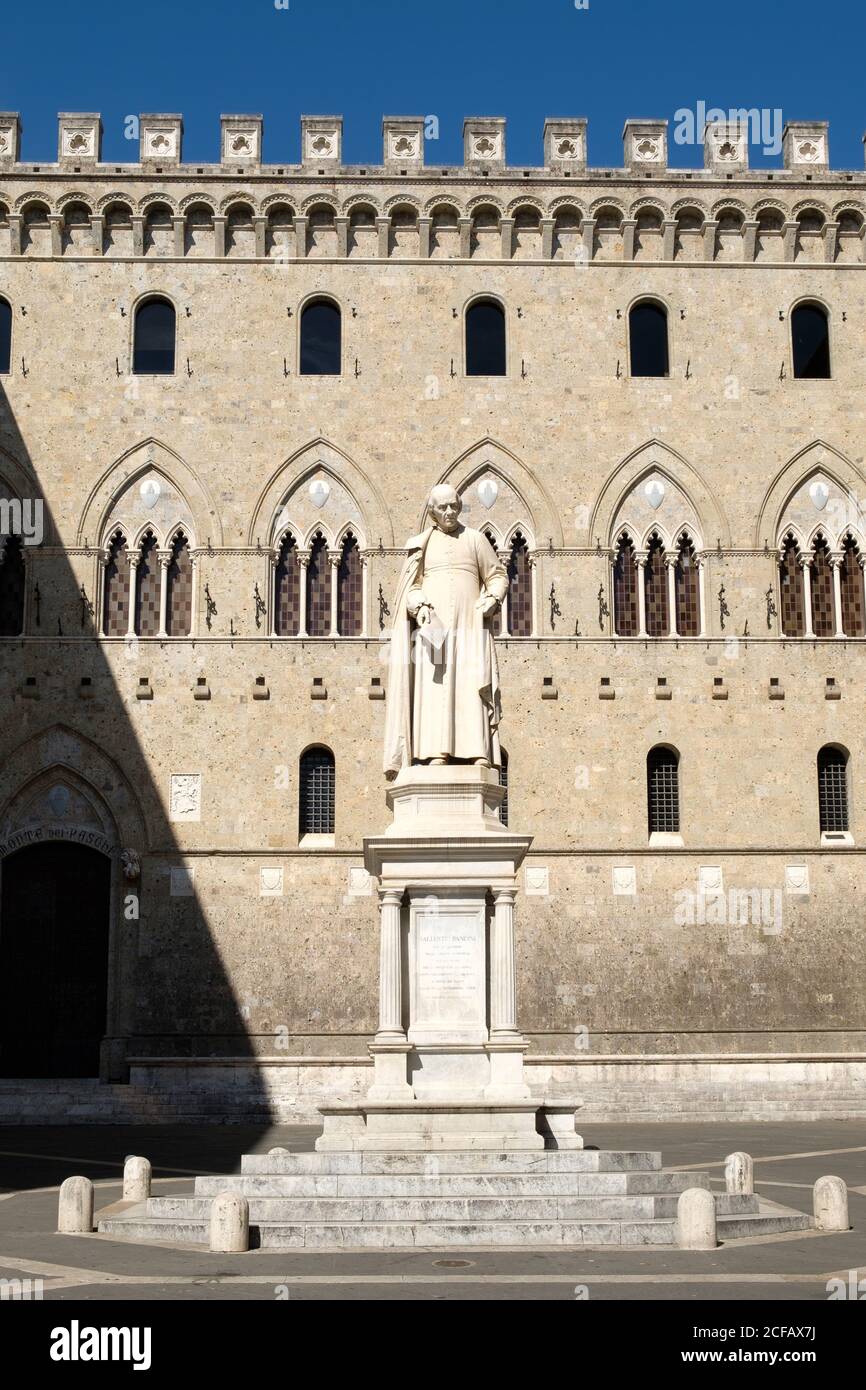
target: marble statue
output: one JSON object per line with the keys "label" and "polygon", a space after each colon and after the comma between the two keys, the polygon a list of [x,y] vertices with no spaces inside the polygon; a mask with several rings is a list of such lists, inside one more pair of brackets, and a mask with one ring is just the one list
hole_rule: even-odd
{"label": "marble statue", "polygon": [[499,726],[501,709],[497,660],[490,620],[508,591],[507,573],[485,535],[460,523],[461,500],[449,485],[434,486],[428,504],[433,523],[406,543],[408,554],[399,583],[391,641],[384,766],[387,777],[393,778],[402,767],[417,764],[469,763],[488,768],[500,765]]}

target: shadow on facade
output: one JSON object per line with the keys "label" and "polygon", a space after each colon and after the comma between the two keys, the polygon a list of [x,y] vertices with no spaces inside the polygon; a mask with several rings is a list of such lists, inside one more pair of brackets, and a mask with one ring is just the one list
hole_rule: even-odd
{"label": "shadow on facade", "polygon": [[[109,1094],[129,1119],[233,1118],[191,1100],[177,1109],[160,1088],[142,1091],[136,1058],[173,1059],[159,1074],[179,1087],[205,1073],[202,1067],[183,1068],[183,1059],[211,1056],[246,1060],[241,1117],[269,1122],[271,1114],[259,1069],[249,1065],[255,1051],[185,860],[166,810],[167,788],[157,787],[129,705],[136,699],[133,680],[125,697],[116,676],[126,655],[123,642],[98,641],[97,594],[89,594],[81,576],[94,573],[94,561],[58,545],[59,534],[5,390],[0,383],[0,498],[43,503],[43,543],[23,545],[7,539],[0,593],[6,633],[15,603],[23,605],[23,636],[0,639],[4,718],[0,746],[0,1077],[32,1080],[19,1090],[37,1119],[41,1097],[51,1095],[50,1078],[93,1078],[132,1085],[110,1091],[88,1084],[104,1103]],[[139,724],[146,738],[159,738],[159,709],[153,705]]]}

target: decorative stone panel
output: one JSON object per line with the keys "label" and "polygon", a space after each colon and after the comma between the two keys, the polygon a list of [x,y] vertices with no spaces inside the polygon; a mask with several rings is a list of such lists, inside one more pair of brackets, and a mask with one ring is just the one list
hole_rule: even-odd
{"label": "decorative stone panel", "polygon": [[505,168],[505,117],[472,117],[464,120],[463,130],[464,148],[464,162],[467,168],[478,170],[486,169],[499,171]]}
{"label": "decorative stone panel", "polygon": [[95,165],[101,158],[102,123],[99,114],[89,113],[60,113],[58,120],[58,162],[65,166]]}
{"label": "decorative stone panel", "polygon": [[179,164],[181,160],[183,125],[182,117],[176,114],[157,113],[140,115],[140,158],[142,164],[163,166]]}
{"label": "decorative stone panel", "polygon": [[748,168],[748,127],[739,123],[725,122],[708,122],[704,131],[704,167],[715,172],[742,172]]}
{"label": "decorative stone panel", "polygon": [[581,172],[585,170],[587,159],[587,149],[586,132],[587,122],[585,118],[545,119],[543,139],[545,168],[559,172]]}
{"label": "decorative stone panel", "polygon": [[253,166],[261,163],[262,136],[262,115],[221,115],[220,159],[223,165],[238,166]]}
{"label": "decorative stone panel", "polygon": [[401,168],[416,170],[424,165],[424,117],[407,117],[385,116],[382,123],[383,135],[383,161],[385,169],[392,172]]}
{"label": "decorative stone panel", "polygon": [[18,113],[6,112],[0,112],[0,167],[17,162],[19,157],[21,128],[20,117]]}
{"label": "decorative stone panel", "polygon": [[341,165],[342,155],[342,116],[301,116],[301,142],[302,164],[306,167],[323,167],[333,169]]}
{"label": "decorative stone panel", "polygon": [[197,774],[172,774],[170,786],[170,821],[175,822],[198,822],[201,818],[201,773]]}
{"label": "decorative stone panel", "polygon": [[624,163],[627,170],[636,170],[661,171],[667,168],[667,120],[626,120],[623,131],[624,151]]}
{"label": "decorative stone panel", "polygon": [[827,171],[829,167],[829,157],[828,122],[787,122],[783,132],[783,162],[786,169]]}

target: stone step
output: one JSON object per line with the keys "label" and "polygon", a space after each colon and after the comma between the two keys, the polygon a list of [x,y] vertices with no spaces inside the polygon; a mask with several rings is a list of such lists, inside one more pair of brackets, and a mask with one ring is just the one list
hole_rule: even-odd
{"label": "stone step", "polygon": [[[396,1222],[290,1223],[262,1221],[251,1228],[252,1244],[264,1249],[325,1249],[339,1251],[355,1248],[432,1249],[478,1247],[520,1248],[526,1246],[672,1246],[675,1242],[675,1223],[671,1218],[658,1220],[459,1222]],[[122,1216],[99,1221],[99,1232],[133,1240],[207,1244],[209,1227],[206,1221],[164,1217],[147,1217],[143,1204]],[[776,1235],[813,1228],[812,1219],[799,1213],[761,1212],[752,1216],[719,1217],[718,1232],[720,1242],[748,1235]]]}
{"label": "stone step", "polygon": [[582,1150],[551,1150],[502,1152],[477,1150],[445,1150],[434,1153],[382,1153],[367,1151],[322,1153],[308,1152],[242,1155],[241,1174],[276,1176],[284,1174],[422,1174],[430,1176],[445,1174],[567,1173],[657,1171],[661,1169],[661,1153],[651,1151],[609,1151],[586,1149]]}
{"label": "stone step", "polygon": [[[307,1198],[257,1197],[249,1198],[249,1220],[254,1224],[362,1223],[366,1224],[463,1222],[476,1223],[623,1220],[651,1220],[676,1217],[678,1197],[673,1194],[617,1196],[403,1197],[352,1198],[346,1197]],[[209,1219],[212,1197],[154,1197],[147,1201],[146,1216],[194,1221]],[[716,1200],[718,1216],[758,1214],[757,1197],[720,1195]]]}
{"label": "stone step", "polygon": [[534,1172],[530,1173],[378,1174],[225,1175],[196,1177],[194,1193],[198,1197],[212,1197],[221,1192],[237,1192],[249,1198],[327,1198],[523,1196],[554,1197],[677,1194],[689,1187],[710,1188],[709,1176],[703,1172],[643,1172],[595,1173]]}

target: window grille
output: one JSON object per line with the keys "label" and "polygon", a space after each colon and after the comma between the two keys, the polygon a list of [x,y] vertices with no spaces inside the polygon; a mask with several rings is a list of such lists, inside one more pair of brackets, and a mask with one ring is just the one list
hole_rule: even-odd
{"label": "window grille", "polygon": [[499,785],[506,790],[499,808],[499,819],[504,826],[508,827],[508,753],[501,749],[501,761],[498,772]]}
{"label": "window grille", "polygon": [[335,819],[335,767],[333,753],[327,748],[316,746],[305,751],[300,761],[300,789],[299,832],[301,836],[308,834],[333,834]]}
{"label": "window grille", "polygon": [[839,748],[825,747],[818,753],[818,781],[820,828],[822,832],[846,832],[849,828],[847,777],[847,757]]}
{"label": "window grille", "polygon": [[648,819],[650,833],[678,833],[680,828],[678,761],[676,753],[666,748],[653,748],[647,757]]}

